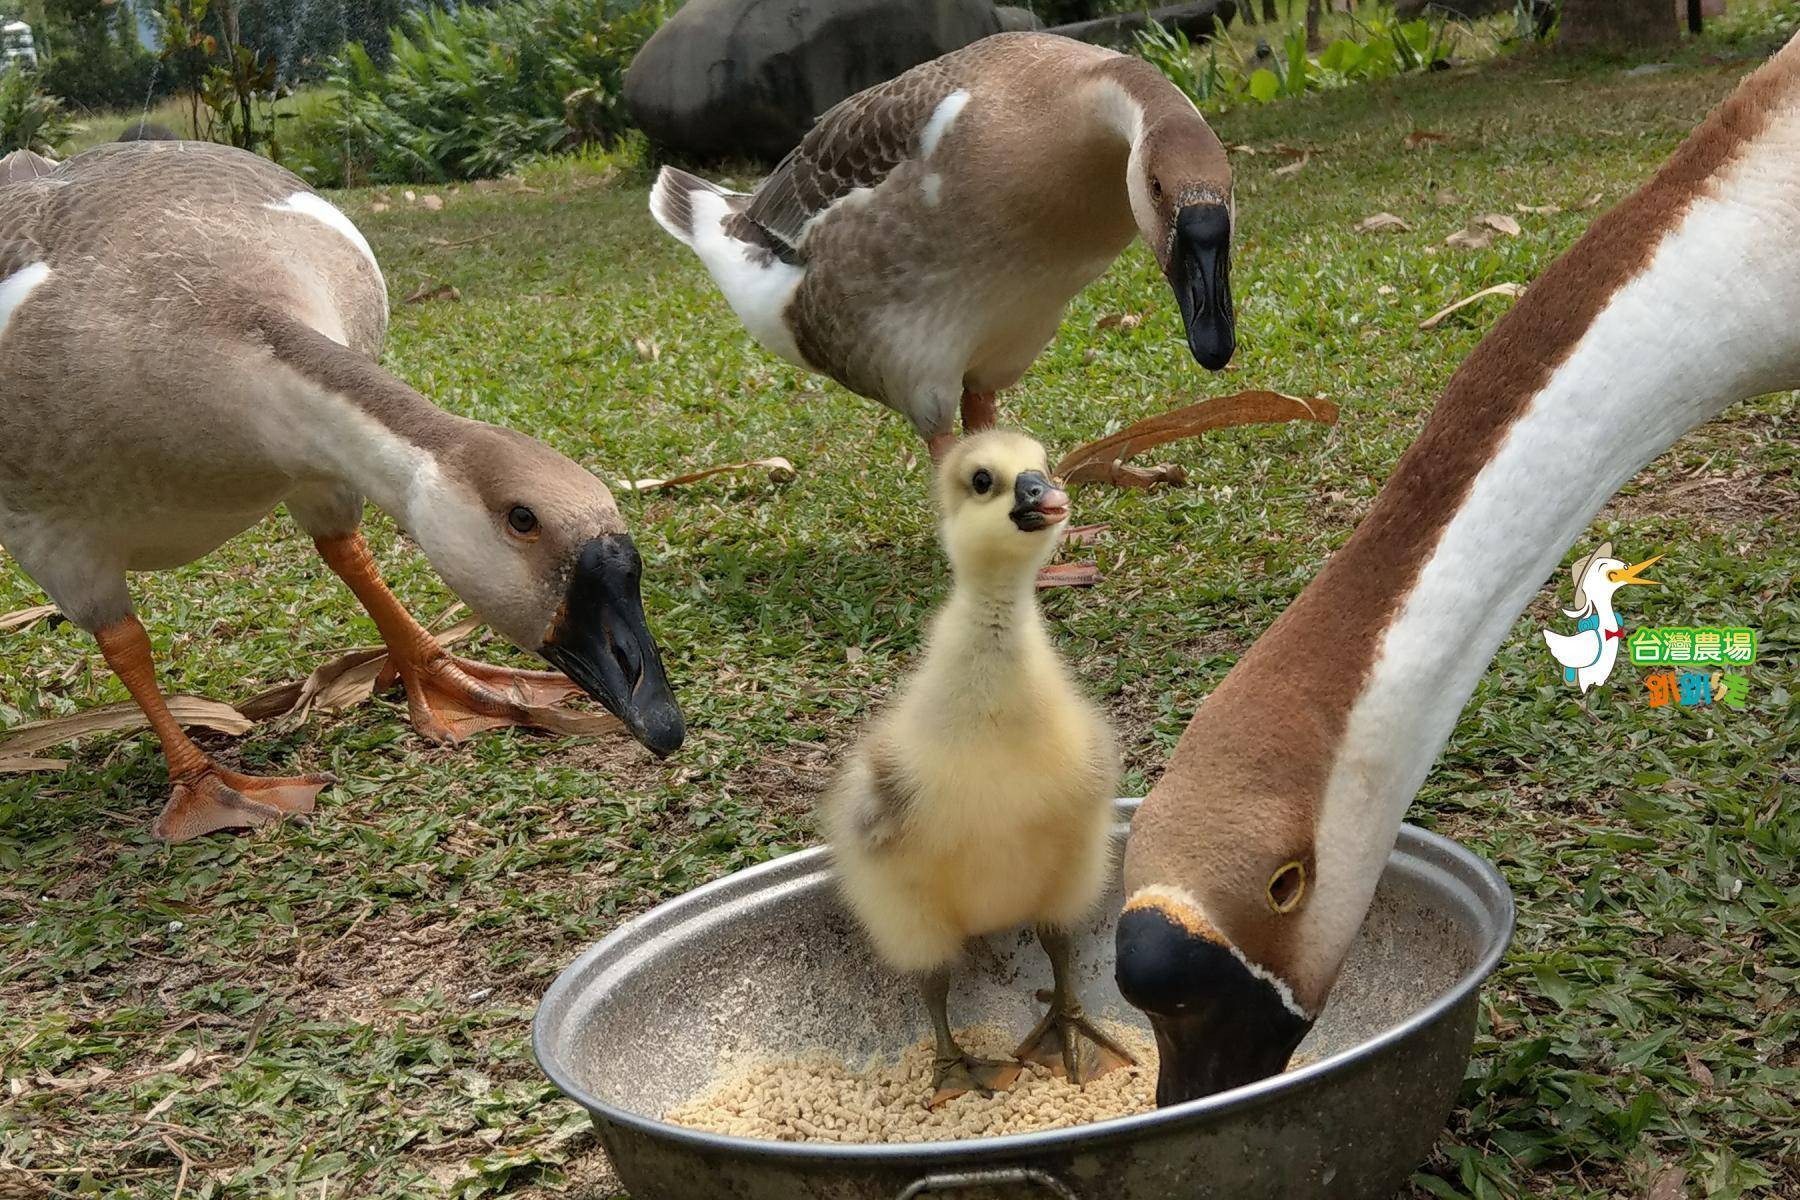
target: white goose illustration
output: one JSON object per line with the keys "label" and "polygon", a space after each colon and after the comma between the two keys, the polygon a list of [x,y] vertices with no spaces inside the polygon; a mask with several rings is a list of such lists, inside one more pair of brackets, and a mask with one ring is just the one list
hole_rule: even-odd
{"label": "white goose illustration", "polygon": [[1565,682],[1577,683],[1582,693],[1607,680],[1613,671],[1623,635],[1611,600],[1619,588],[1630,585],[1656,585],[1658,581],[1642,578],[1640,573],[1661,559],[1659,555],[1629,567],[1621,560],[1611,557],[1611,543],[1606,543],[1572,568],[1571,574],[1575,584],[1574,607],[1562,611],[1569,617],[1578,618],[1575,634],[1566,635],[1545,629],[1541,633],[1553,657],[1563,665]]}

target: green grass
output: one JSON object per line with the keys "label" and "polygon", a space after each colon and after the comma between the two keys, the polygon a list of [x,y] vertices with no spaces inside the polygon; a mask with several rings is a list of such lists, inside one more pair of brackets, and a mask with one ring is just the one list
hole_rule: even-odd
{"label": "green grass", "polygon": [[[810,806],[839,752],[907,664],[944,582],[913,437],[892,415],[754,351],[694,261],[647,220],[643,174],[570,159],[530,171],[524,184],[454,190],[437,214],[385,192],[342,197],[381,253],[396,301],[425,283],[454,283],[463,300],[396,306],[389,365],[450,409],[532,430],[612,480],[779,452],[801,471],[791,486],[730,479],[622,502],[648,561],[648,603],[693,729],[688,747],[665,765],[630,745],[496,733],[454,752],[424,746],[393,699],[213,746],[227,762],[265,771],[334,770],[342,779],[310,823],[166,849],[147,836],[166,773],[148,736],[92,739],[64,774],[0,779],[0,1192],[170,1198],[188,1158],[187,1197],[610,1194],[603,1158],[577,1111],[542,1082],[526,1051],[534,999],[577,951],[654,902],[813,839]],[[1561,687],[1534,633],[1557,599],[1548,592],[1520,622],[1479,688],[1411,814],[1497,861],[1520,898],[1519,936],[1487,996],[1459,1110],[1415,1184],[1418,1196],[1639,1198],[1660,1163],[1683,1168],[1690,1197],[1800,1195],[1799,815],[1794,514],[1800,405],[1791,394],[1746,404],[1682,440],[1604,512],[1583,544],[1608,536],[1630,558],[1663,551],[1666,588],[1632,597],[1638,623],[1752,623],[1765,638],[1748,712],[1651,710],[1630,668],[1583,704]],[[1046,595],[1059,642],[1119,725],[1131,792],[1150,786],[1191,711],[1350,531],[1451,374],[1505,302],[1493,299],[1426,333],[1420,318],[1494,281],[1528,281],[1593,219],[1587,196],[1614,201],[1642,180],[1751,63],[1688,53],[1657,75],[1534,59],[1319,95],[1222,118],[1229,144],[1311,150],[1302,170],[1277,176],[1288,155],[1239,151],[1241,357],[1224,381],[1204,378],[1181,347],[1178,315],[1142,246],[1074,304],[1062,335],[1002,408],[1059,450],[1198,394],[1251,385],[1330,395],[1344,407],[1339,426],[1237,430],[1156,453],[1187,468],[1191,486],[1148,494],[1079,489],[1077,519],[1110,522],[1101,588]],[[293,527],[277,518],[200,563],[135,584],[169,688],[241,699],[375,633]],[[43,624],[0,639],[0,723],[77,710],[124,697],[84,634]],[[380,516],[370,523],[379,558],[403,600],[429,615],[451,600],[420,557]],[[1472,215],[1559,204],[1483,253],[1441,245]],[[1359,236],[1352,224],[1379,209],[1402,215],[1414,232]],[[0,612],[40,601],[34,586],[0,570]],[[1148,312],[1136,329],[1094,329],[1101,315]],[[1448,140],[1406,151],[1415,128]]]}

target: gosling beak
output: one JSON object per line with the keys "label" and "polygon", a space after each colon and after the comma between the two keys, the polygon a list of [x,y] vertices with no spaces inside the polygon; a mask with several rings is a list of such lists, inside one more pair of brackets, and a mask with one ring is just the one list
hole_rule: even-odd
{"label": "gosling beak", "polygon": [[1237,1087],[1280,1072],[1313,1023],[1287,1002],[1270,979],[1258,976],[1224,944],[1192,931],[1157,907],[1130,908],[1121,916],[1116,933],[1116,981],[1122,996],[1149,1017],[1160,1054],[1156,1104],[1164,1107]]}
{"label": "gosling beak", "polygon": [[1179,304],[1191,353],[1202,366],[1215,372],[1224,368],[1235,352],[1235,326],[1229,278],[1231,220],[1227,206],[1212,203],[1186,206],[1176,213],[1176,234],[1168,266],[1168,277]]}
{"label": "gosling beak", "polygon": [[1619,585],[1660,585],[1660,581],[1638,577],[1640,573],[1659,561],[1662,555],[1658,555],[1628,567],[1608,572],[1609,581]]}
{"label": "gosling beak", "polygon": [[1015,504],[1009,514],[1012,521],[1022,531],[1031,532],[1040,531],[1067,519],[1069,497],[1065,491],[1051,483],[1040,471],[1025,471],[1015,479]]}
{"label": "gosling beak", "polygon": [[557,621],[547,633],[539,652],[621,720],[634,737],[659,756],[667,756],[683,745],[685,723],[667,682],[656,644],[646,626],[641,597],[641,559],[629,534],[597,536],[582,547]]}

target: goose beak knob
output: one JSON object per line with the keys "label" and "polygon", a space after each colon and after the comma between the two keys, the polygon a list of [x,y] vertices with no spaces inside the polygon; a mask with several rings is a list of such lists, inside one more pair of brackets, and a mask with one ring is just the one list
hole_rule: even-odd
{"label": "goose beak knob", "polygon": [[599,536],[586,543],[578,554],[561,610],[539,652],[617,717],[637,740],[659,756],[671,755],[685,740],[685,723],[667,682],[657,646],[646,624],[641,597],[641,560],[629,534]]}
{"label": "goose beak knob", "polygon": [[1229,210],[1222,204],[1209,203],[1184,206],[1176,215],[1174,242],[1167,273],[1182,314],[1191,353],[1203,367],[1215,371],[1223,369],[1235,353],[1235,322],[1229,278],[1231,223]]}
{"label": "goose beak knob", "polygon": [[1280,1072],[1312,1024],[1288,1003],[1269,979],[1254,973],[1228,946],[1183,926],[1158,908],[1129,909],[1121,916],[1116,933],[1116,981],[1122,996],[1149,1017],[1159,1050],[1157,1106],[1164,1107],[1244,1085]]}

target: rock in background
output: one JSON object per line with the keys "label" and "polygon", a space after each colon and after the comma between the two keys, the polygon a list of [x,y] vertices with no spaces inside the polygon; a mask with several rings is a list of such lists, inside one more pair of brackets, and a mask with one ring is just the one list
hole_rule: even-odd
{"label": "rock in background", "polygon": [[848,96],[923,62],[999,31],[1002,25],[991,0],[689,0],[641,49],[625,75],[624,98],[635,122],[657,145],[691,159],[745,158],[773,162],[798,143],[818,115]]}

